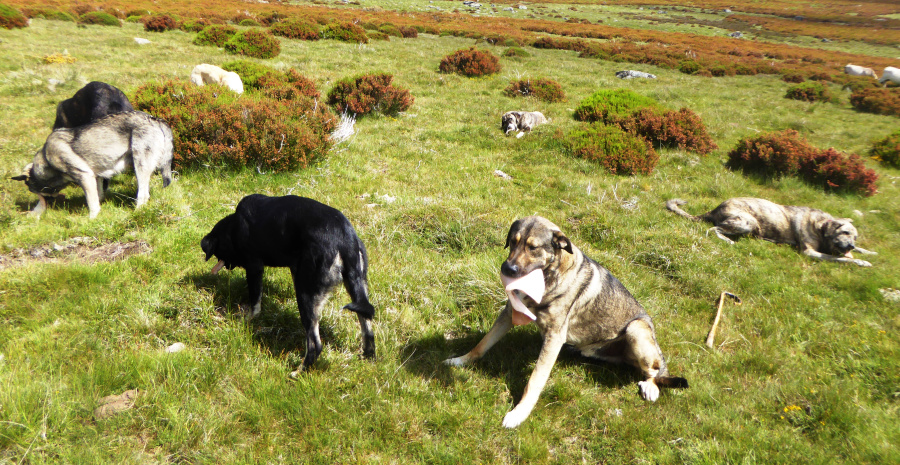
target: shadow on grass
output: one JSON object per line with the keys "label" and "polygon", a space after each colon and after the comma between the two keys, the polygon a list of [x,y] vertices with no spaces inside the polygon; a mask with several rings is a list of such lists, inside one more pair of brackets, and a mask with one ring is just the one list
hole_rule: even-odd
{"label": "shadow on grass", "polygon": [[[261,305],[262,311],[254,318],[248,319],[250,312],[246,280],[243,273],[236,273],[237,269],[229,271],[225,270],[217,276],[207,273],[191,274],[185,277],[184,281],[192,284],[198,289],[207,291],[213,295],[214,304],[220,315],[234,322],[245,324],[253,334],[253,339],[272,355],[291,354],[288,358],[291,364],[297,365],[301,363],[306,351],[306,332],[302,324],[295,301],[288,304],[281,303],[295,296],[293,286],[285,286],[275,285],[264,277]],[[333,333],[332,327],[320,320],[319,329],[323,345],[323,353],[330,349]],[[328,362],[321,357],[309,368],[313,370],[328,370]]]}
{"label": "shadow on grass", "polygon": [[[531,375],[543,342],[541,335],[531,327],[525,330],[513,329],[479,360],[463,367],[452,367],[442,363],[447,359],[465,354],[481,340],[485,333],[476,333],[449,341],[441,334],[431,334],[410,342],[401,352],[403,367],[408,371],[421,377],[435,380],[447,388],[457,383],[462,370],[479,372],[487,376],[503,379],[518,404]],[[642,380],[639,370],[631,366],[608,363],[595,359],[583,357],[575,347],[567,345],[560,352],[553,370],[582,366],[590,382],[614,389],[625,387]]]}
{"label": "shadow on grass", "polygon": [[[60,210],[72,213],[86,212],[88,208],[85,194],[81,186],[74,185],[64,190],[65,197],[47,197],[47,209]],[[136,190],[134,178],[130,177],[131,184],[121,181],[111,181],[110,186],[100,204],[102,209],[104,205],[113,205],[121,208],[126,206],[132,208],[136,205]],[[22,212],[29,212],[38,204],[38,194],[33,194],[29,200],[15,202],[17,209]],[[154,187],[151,183],[151,192]]]}

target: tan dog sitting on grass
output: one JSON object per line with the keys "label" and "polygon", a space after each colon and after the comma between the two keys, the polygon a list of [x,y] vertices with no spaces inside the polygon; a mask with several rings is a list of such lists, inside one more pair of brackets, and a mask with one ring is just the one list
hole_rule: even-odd
{"label": "tan dog sitting on grass", "polygon": [[514,326],[533,322],[540,328],[544,342],[534,370],[519,404],[504,417],[503,425],[508,428],[515,428],[530,415],[549,377],[552,368],[563,345],[567,343],[576,347],[584,356],[616,363],[625,363],[638,367],[645,379],[638,383],[641,397],[649,401],[656,401],[660,395],[659,386],[685,388],[689,385],[684,378],[669,376],[664,358],[656,340],[654,326],[648,314],[621,283],[606,269],[586,256],[550,221],[542,217],[532,216],[515,221],[509,230],[506,244],[511,253],[501,267],[501,278],[509,298],[507,304],[486,336],[467,354],[444,361],[449,365],[461,366],[480,358]]}

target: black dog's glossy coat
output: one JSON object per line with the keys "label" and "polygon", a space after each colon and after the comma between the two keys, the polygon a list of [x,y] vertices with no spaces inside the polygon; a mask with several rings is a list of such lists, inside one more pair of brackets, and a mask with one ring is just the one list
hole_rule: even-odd
{"label": "black dog's glossy coat", "polygon": [[259,312],[262,293],[262,279],[264,267],[289,267],[293,278],[301,320],[307,334],[307,351],[302,365],[309,368],[323,350],[318,328],[322,305],[333,287],[343,283],[353,302],[343,307],[357,313],[361,328],[363,353],[367,358],[375,355],[374,335],[370,325],[375,310],[367,298],[367,255],[364,245],[345,216],[338,210],[311,199],[296,196],[270,197],[259,194],[252,194],[242,199],[237,206],[236,211],[218,222],[209,234],[202,239],[201,246],[208,260],[214,255],[229,269],[236,267],[245,267],[253,316]]}
{"label": "black dog's glossy coat", "polygon": [[110,114],[134,110],[126,95],[119,89],[104,82],[94,81],[89,83],[75,93],[74,96],[59,103],[57,107],[57,115],[52,129],[65,128],[72,128],[82,126]]}

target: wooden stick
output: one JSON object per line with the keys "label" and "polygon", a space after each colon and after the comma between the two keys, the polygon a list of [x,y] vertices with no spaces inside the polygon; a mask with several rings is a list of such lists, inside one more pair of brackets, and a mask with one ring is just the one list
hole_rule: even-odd
{"label": "wooden stick", "polygon": [[715,335],[720,319],[722,310],[726,296],[730,297],[735,300],[736,305],[741,305],[742,302],[740,298],[729,292],[723,291],[718,300],[718,307],[716,315],[705,344],[710,348],[714,348],[714,341]]}

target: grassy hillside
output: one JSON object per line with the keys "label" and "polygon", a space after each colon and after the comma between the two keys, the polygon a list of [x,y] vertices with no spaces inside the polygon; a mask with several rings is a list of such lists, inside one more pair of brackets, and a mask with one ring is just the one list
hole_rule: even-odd
{"label": "grassy hillside", "polygon": [[[28,29],[0,30],[0,254],[0,463],[283,463],[774,463],[890,463],[900,461],[898,413],[900,303],[884,299],[881,290],[900,288],[900,260],[892,252],[900,243],[900,171],[868,162],[880,175],[878,194],[869,198],[829,194],[794,179],[760,180],[724,168],[726,154],[740,138],[774,130],[794,128],[816,146],[861,154],[897,127],[898,118],[858,113],[848,105],[848,92],[834,86],[838,103],[810,104],[783,98],[788,85],[776,76],[696,77],[657,67],[578,58],[574,52],[528,48],[529,58],[501,59],[501,74],[475,79],[436,73],[441,57],[477,41],[431,35],[358,45],[329,41],[304,42],[282,39],[282,55],[261,62],[279,69],[296,68],[326,92],[337,79],[365,72],[386,71],[415,97],[413,108],[396,118],[371,116],[357,121],[357,133],[311,169],[272,174],[252,166],[236,171],[210,166],[182,170],[167,190],[154,175],[149,204],[134,210],[134,176],[116,176],[98,219],[89,220],[82,190],[74,186],[38,220],[26,214],[37,198],[9,177],[20,173],[50,132],[56,104],[92,80],[107,81],[131,95],[142,83],[172,77],[186,80],[196,63],[221,64],[234,58],[220,49],[191,45],[193,33],[145,33],[139,23],[107,28],[36,19]],[[665,392],[654,405],[638,398],[636,371],[562,354],[532,416],[516,430],[504,430],[500,422],[522,394],[542,343],[536,326],[518,327],[474,366],[450,369],[440,361],[467,352],[487,331],[505,302],[498,278],[506,230],[517,217],[539,213],[557,223],[581,249],[613,272],[650,312],[671,373],[689,379],[691,389]],[[314,368],[294,380],[287,376],[303,358],[304,338],[288,269],[268,269],[264,283],[263,315],[245,323],[246,286],[242,269],[210,276],[198,242],[245,194],[308,196],[343,210],[368,247],[378,360],[360,359],[357,318],[339,309],[350,300],[340,289],[327,305],[321,328],[325,348]],[[571,110],[596,89],[628,87],[673,108],[688,107],[700,115],[720,148],[706,157],[665,148],[654,174],[632,177],[612,176],[590,163],[570,156],[556,137],[577,126]],[[686,198],[690,213],[705,212],[731,196],[763,197],[779,203],[813,206],[856,222],[862,247],[879,252],[870,269],[810,260],[788,246],[744,239],[730,246],[663,208],[666,199]],[[561,83],[570,100],[552,105],[502,95],[510,80],[521,77],[549,77]],[[501,113],[514,109],[542,111],[552,121],[522,138],[505,137],[499,128]],[[139,389],[134,408],[107,419],[93,418],[101,397]],[[113,253],[75,256],[81,240],[94,247],[143,240],[148,246],[121,260],[105,260]],[[743,306],[727,305],[714,351],[703,345],[722,289],[742,297]],[[618,80],[614,73],[635,68],[658,75],[656,80]],[[43,64],[42,56],[66,52],[77,59],[71,64]],[[188,348],[172,355],[163,350],[178,341]],[[500,56],[505,47],[477,44]],[[138,46],[132,38],[147,37],[153,43]],[[513,177],[508,181],[492,174],[499,169]]]}

